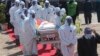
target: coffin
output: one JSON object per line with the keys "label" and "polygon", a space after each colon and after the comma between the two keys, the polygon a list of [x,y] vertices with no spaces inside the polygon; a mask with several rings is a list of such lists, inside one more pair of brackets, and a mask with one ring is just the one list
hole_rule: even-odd
{"label": "coffin", "polygon": [[38,42],[44,44],[48,44],[49,43],[54,44],[55,43],[59,43],[59,38],[58,31],[53,23],[52,23],[45,21],[37,20],[36,26],[37,24],[37,28],[38,34],[37,32],[38,38]]}

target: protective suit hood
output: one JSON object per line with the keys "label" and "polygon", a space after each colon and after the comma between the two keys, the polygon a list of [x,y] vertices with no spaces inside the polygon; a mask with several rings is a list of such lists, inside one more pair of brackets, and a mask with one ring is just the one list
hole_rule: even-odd
{"label": "protective suit hood", "polygon": [[65,25],[66,26],[70,26],[72,23],[72,17],[71,16],[67,16],[65,22],[64,26]]}
{"label": "protective suit hood", "polygon": [[25,16],[28,16],[28,9],[26,8],[24,8],[24,12]]}
{"label": "protective suit hood", "polygon": [[60,10],[59,6],[58,8],[57,6],[55,9],[56,12],[59,12]]}
{"label": "protective suit hood", "polygon": [[20,9],[25,8],[25,3],[22,1],[21,0],[19,7]]}
{"label": "protective suit hood", "polygon": [[20,3],[20,0],[15,0],[15,6],[18,7]]}
{"label": "protective suit hood", "polygon": [[66,12],[65,8],[62,8],[60,11],[60,15],[64,15]]}
{"label": "protective suit hood", "polygon": [[35,0],[32,0],[32,6],[37,5],[37,2],[39,1]]}
{"label": "protective suit hood", "polygon": [[47,0],[45,2],[45,8],[48,8],[50,5],[49,1]]}
{"label": "protective suit hood", "polygon": [[60,8],[58,7],[55,8],[55,12],[59,17],[60,15]]}
{"label": "protective suit hood", "polygon": [[20,0],[15,0],[16,3],[20,3]]}
{"label": "protective suit hood", "polygon": [[46,0],[45,3],[50,3],[48,2],[50,1]]}

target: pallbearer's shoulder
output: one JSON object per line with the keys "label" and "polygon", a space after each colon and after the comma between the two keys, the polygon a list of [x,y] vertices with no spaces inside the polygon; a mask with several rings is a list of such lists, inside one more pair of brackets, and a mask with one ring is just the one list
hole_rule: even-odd
{"label": "pallbearer's shoulder", "polygon": [[74,30],[76,30],[76,26],[75,25],[71,25],[71,28]]}
{"label": "pallbearer's shoulder", "polygon": [[59,30],[63,30],[65,28],[63,24],[59,29]]}
{"label": "pallbearer's shoulder", "polygon": [[13,6],[10,8],[12,10],[13,8],[13,10],[17,7]]}
{"label": "pallbearer's shoulder", "polygon": [[42,8],[42,6],[40,5],[36,6],[39,8]]}

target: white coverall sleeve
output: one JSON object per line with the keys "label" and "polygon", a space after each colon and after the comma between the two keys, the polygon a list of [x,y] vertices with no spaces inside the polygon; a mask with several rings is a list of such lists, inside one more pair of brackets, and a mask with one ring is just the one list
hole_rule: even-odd
{"label": "white coverall sleeve", "polygon": [[40,15],[39,15],[42,20],[42,6],[40,6],[39,9]]}
{"label": "white coverall sleeve", "polygon": [[9,14],[11,15],[11,7],[9,10]]}
{"label": "white coverall sleeve", "polygon": [[31,7],[27,10],[32,10],[32,5]]}
{"label": "white coverall sleeve", "polygon": [[72,44],[73,44],[75,49],[74,52],[75,54],[77,51],[77,38],[76,33],[77,35],[76,28],[73,32],[73,37]]}
{"label": "white coverall sleeve", "polygon": [[42,8],[41,11],[41,17],[44,21],[45,19],[44,15],[45,13],[44,8]]}
{"label": "white coverall sleeve", "polygon": [[58,30],[59,36],[61,43],[62,44],[66,45],[70,45],[71,44],[69,40],[67,39],[65,38],[67,38],[64,33],[63,30]]}
{"label": "white coverall sleeve", "polygon": [[36,22],[35,24],[36,21],[34,19],[34,24],[32,26],[31,24],[33,33],[34,38],[37,37],[36,30]]}
{"label": "white coverall sleeve", "polygon": [[14,14],[14,17],[16,21],[17,15],[17,10]]}
{"label": "white coverall sleeve", "polygon": [[73,32],[73,35],[72,44],[75,44],[73,45],[77,44],[77,40],[76,33],[77,35],[76,30],[76,28]]}

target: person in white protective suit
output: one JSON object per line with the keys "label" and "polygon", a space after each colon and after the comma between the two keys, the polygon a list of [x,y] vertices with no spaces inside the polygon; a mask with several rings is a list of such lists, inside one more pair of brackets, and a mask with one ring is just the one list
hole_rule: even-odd
{"label": "person in white protective suit", "polygon": [[15,0],[15,5],[11,7],[9,11],[10,17],[10,21],[11,23],[14,27],[14,31],[16,39],[15,41],[16,45],[19,45],[19,39],[17,27],[15,19],[15,15],[14,15],[17,10],[18,10],[20,1],[19,0]]}
{"label": "person in white protective suit", "polygon": [[60,8],[58,7],[55,8],[55,12],[56,16],[55,14],[55,19],[53,19],[54,21],[54,25],[55,23],[57,30],[61,25],[61,21],[60,12]]}
{"label": "person in white protective suit", "polygon": [[62,8],[60,11],[60,15],[62,24],[64,24],[64,22],[66,18],[66,12],[65,8]]}
{"label": "person in white protective suit", "polygon": [[36,36],[37,38],[36,31],[35,18],[35,12],[36,11],[32,10],[28,13],[30,13],[29,19],[27,20],[25,20],[24,26],[25,32],[24,42],[25,41],[27,41],[23,43],[25,43],[24,46],[24,52],[25,50],[24,54],[27,56],[30,55],[28,56],[34,55],[32,56],[37,56],[38,55],[37,44]]}
{"label": "person in white protective suit", "polygon": [[50,5],[49,1],[47,0],[45,1],[45,5],[42,12],[42,18],[45,20],[50,22],[50,20],[51,22],[54,14],[54,11],[52,7]]}
{"label": "person in white protective suit", "polygon": [[65,8],[62,8],[60,11],[60,15],[63,16],[66,12]]}
{"label": "person in white protective suit", "polygon": [[[10,22],[13,24],[14,24],[14,19],[15,19],[14,15],[15,11],[19,8],[19,5],[20,1],[16,0],[15,1],[15,5],[11,7],[9,11],[10,17]],[[13,25],[13,26],[14,26],[15,25]]]}
{"label": "person in white protective suit", "polygon": [[76,32],[76,28],[73,24],[72,26],[72,17],[68,16],[67,16],[65,22],[65,24],[60,27],[58,31],[60,40],[61,42],[61,51],[63,55],[64,56],[74,56],[75,52],[75,48],[77,44]]}
{"label": "person in white protective suit", "polygon": [[26,20],[30,19],[29,18],[28,13],[28,9],[26,8],[24,8],[22,14],[21,12],[20,21],[20,26],[19,24],[20,32],[20,36],[19,40],[20,38],[20,43],[23,47],[22,51],[24,56],[25,56],[29,55],[27,53],[27,46],[26,48],[27,44],[26,41],[27,43],[27,39],[25,33],[25,27],[24,29],[25,25],[26,24],[24,24]]}
{"label": "person in white protective suit", "polygon": [[[15,14],[14,12],[15,20],[15,27],[17,32],[18,38],[19,39],[20,39],[20,28],[21,18],[21,14],[23,11],[24,6],[25,8],[25,3],[22,1],[21,0],[19,6],[18,10],[16,10]],[[17,41],[19,42],[21,41]]]}
{"label": "person in white protective suit", "polygon": [[38,5],[38,1],[36,0],[32,0],[32,6],[28,9],[30,10],[34,10],[36,14],[35,18],[36,16],[36,19],[41,19],[42,13],[42,6]]}

